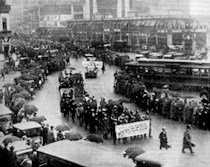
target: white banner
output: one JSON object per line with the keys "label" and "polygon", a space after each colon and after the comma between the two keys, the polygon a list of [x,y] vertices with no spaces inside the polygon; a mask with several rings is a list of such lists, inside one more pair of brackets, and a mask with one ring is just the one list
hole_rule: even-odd
{"label": "white banner", "polygon": [[73,88],[61,88],[60,90],[60,94],[62,98],[63,96],[64,93],[68,94],[72,91],[74,91]]}
{"label": "white banner", "polygon": [[86,68],[86,67],[91,68],[96,68],[94,67],[101,68],[102,68],[103,62],[101,61],[82,61],[82,66]]}
{"label": "white banner", "polygon": [[142,121],[131,123],[120,125],[115,126],[116,135],[117,139],[122,138],[124,138],[134,136],[147,134],[145,135],[149,136],[150,122],[150,120],[145,120],[147,121]]}
{"label": "white banner", "polygon": [[73,19],[73,16],[71,15],[60,15],[60,19],[61,21],[65,21]]}

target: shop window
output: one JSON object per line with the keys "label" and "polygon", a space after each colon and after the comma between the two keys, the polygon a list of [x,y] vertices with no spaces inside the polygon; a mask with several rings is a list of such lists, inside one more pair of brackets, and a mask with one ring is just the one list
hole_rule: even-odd
{"label": "shop window", "polygon": [[7,18],[4,18],[2,19],[3,31],[7,31]]}

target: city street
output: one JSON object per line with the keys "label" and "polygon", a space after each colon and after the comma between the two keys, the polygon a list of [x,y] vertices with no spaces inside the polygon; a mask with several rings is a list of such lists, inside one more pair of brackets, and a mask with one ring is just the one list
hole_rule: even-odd
{"label": "city street", "polygon": [[[210,0],[186,0],[182,1],[174,0],[44,0],[0,0],[0,90],[0,166],[22,167],[65,166],[108,167],[116,167],[116,165],[130,167],[152,167],[156,166],[171,167],[210,167],[210,19]],[[72,140],[80,140],[89,146],[76,145]],[[99,144],[99,150],[93,151],[98,147],[86,142],[92,142]],[[118,160],[115,154],[125,159]],[[125,163],[130,161],[131,166]],[[100,150],[108,152],[103,154]],[[139,159],[134,159],[140,154]],[[64,146],[58,145],[63,142]],[[77,151],[81,147],[81,152]]]}
{"label": "city street", "polygon": [[[103,144],[104,146],[122,156],[122,152],[127,148],[131,146],[138,146],[143,148],[147,152],[155,152],[154,155],[158,157],[160,161],[166,162],[166,166],[174,167],[173,166],[185,167],[187,166],[208,167],[210,163],[210,156],[209,152],[208,147],[210,147],[210,132],[205,130],[200,130],[196,128],[192,127],[191,131],[192,137],[192,141],[197,145],[194,149],[195,153],[191,155],[187,149],[185,154],[181,153],[182,146],[183,134],[187,125],[162,118],[160,116],[152,115],[152,138],[142,139],[130,141],[126,144],[122,144],[122,143],[115,145],[112,144],[112,140],[106,140]],[[60,109],[60,95],[58,89],[59,84],[58,81],[58,74],[56,73],[48,77],[48,81],[44,85],[42,89],[36,93],[35,100],[29,102],[38,107],[38,114],[46,116],[49,124],[56,125],[60,123],[65,122],[72,126],[85,136],[88,132],[85,131],[83,127],[79,127],[77,123],[73,124],[71,120],[67,121],[63,118]],[[114,72],[119,69],[115,66],[110,67],[106,64],[106,70],[104,74],[99,70],[97,79],[85,79],[85,89],[91,96],[95,96],[98,101],[102,97],[106,98],[106,100],[111,99],[116,100],[124,97],[114,94],[113,87],[114,78],[113,76]],[[172,146],[172,148],[168,150],[159,150],[159,134],[163,126],[165,126],[167,133],[169,142]],[[71,59],[71,65],[69,66],[76,68],[77,72],[81,71],[84,75],[85,68],[82,67],[80,58],[77,62],[75,59]],[[136,110],[137,108],[135,104],[129,103],[125,105],[131,110]]]}

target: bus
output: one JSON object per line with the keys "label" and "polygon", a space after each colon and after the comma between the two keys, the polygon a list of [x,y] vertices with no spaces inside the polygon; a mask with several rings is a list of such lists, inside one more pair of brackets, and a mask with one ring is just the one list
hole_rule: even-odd
{"label": "bus", "polygon": [[129,159],[123,158],[123,156],[119,156],[114,153],[111,151],[106,149],[100,145],[96,143],[92,143],[88,141],[83,140],[73,141],[65,140],[61,140],[63,141],[58,141],[45,146],[41,147],[37,150],[38,154],[39,163],[39,167],[48,167],[46,166],[55,167],[61,166],[64,167],[133,167],[136,165]]}
{"label": "bus", "polygon": [[210,88],[210,62],[204,61],[181,60],[167,59],[138,59],[138,61],[136,62],[130,62],[125,64],[125,68],[128,72],[132,72],[136,74],[136,76],[139,76],[144,83],[148,88],[157,87],[161,88],[165,85],[169,85],[169,89],[176,90],[192,90],[199,91],[204,89],[209,90]]}

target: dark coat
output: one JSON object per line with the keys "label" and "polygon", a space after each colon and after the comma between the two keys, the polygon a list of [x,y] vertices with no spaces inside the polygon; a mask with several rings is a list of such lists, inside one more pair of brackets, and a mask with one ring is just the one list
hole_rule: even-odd
{"label": "dark coat", "polygon": [[49,130],[47,136],[47,143],[49,144],[55,142],[54,132],[51,130]]}
{"label": "dark coat", "polygon": [[159,136],[160,140],[160,147],[167,148],[168,148],[168,142],[167,137],[167,133],[162,131]]}
{"label": "dark coat", "polygon": [[184,132],[183,143],[183,148],[191,148],[192,144],[191,141],[191,137],[190,132],[188,129]]}

